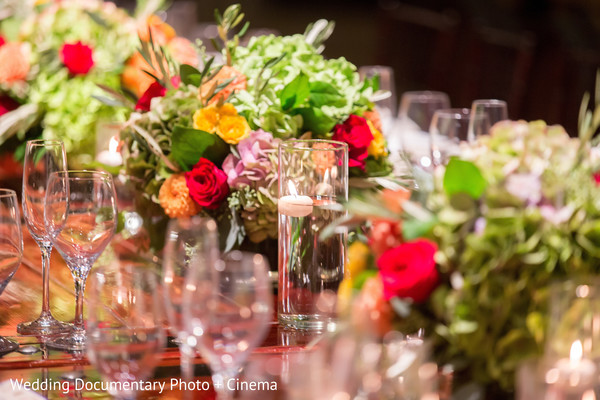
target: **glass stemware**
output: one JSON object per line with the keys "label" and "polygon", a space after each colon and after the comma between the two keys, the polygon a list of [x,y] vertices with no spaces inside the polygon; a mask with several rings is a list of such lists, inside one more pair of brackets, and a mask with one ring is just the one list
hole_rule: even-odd
{"label": "glass stemware", "polygon": [[473,137],[490,134],[489,133],[490,128],[496,123],[508,119],[507,103],[503,100],[491,99],[481,99],[473,101],[471,108],[471,115],[475,115],[486,114],[488,119],[488,125],[487,129],[484,128],[477,132],[477,125],[469,126],[469,134]]}
{"label": "glass stemware", "polygon": [[76,309],[72,332],[49,343],[52,347],[73,350],[83,350],[85,346],[85,333],[83,319],[83,298],[87,276],[93,264],[111,240],[115,232],[117,223],[116,196],[112,176],[106,172],[94,171],[69,171],[52,173],[48,183],[45,204],[45,217],[46,227],[55,246],[64,259],[74,278],[76,295]]}
{"label": "glass stemware", "polygon": [[[483,113],[473,115],[469,109],[466,108],[462,109],[444,109],[435,111],[430,127],[431,153],[434,166],[446,164],[451,156],[459,154],[460,146],[461,143],[474,141],[480,135],[482,130],[489,127],[487,115]],[[469,127],[471,126],[474,136],[470,136]]]}
{"label": "glass stemware", "polygon": [[108,383],[109,393],[119,399],[136,399],[136,383],[145,381],[150,378],[159,361],[159,355],[165,344],[165,336],[162,328],[163,316],[161,293],[158,278],[154,272],[146,267],[130,264],[120,265],[101,267],[95,269],[90,279],[88,295],[87,353],[91,363],[96,367],[104,381]]}
{"label": "glass stemware", "polygon": [[428,91],[418,91],[414,92],[405,92],[402,96],[399,110],[397,127],[394,138],[389,139],[392,162],[397,163],[393,158],[395,152],[401,149],[408,154],[413,164],[424,168],[428,168],[432,165],[429,136],[429,129],[434,114],[437,110],[450,108],[450,101],[448,95],[442,92]]}
{"label": "glass stemware", "polygon": [[376,108],[380,115],[384,135],[390,134],[395,120],[397,109],[397,100],[395,87],[394,72],[393,68],[389,66],[375,65],[369,65],[359,67],[359,75],[361,79],[377,77],[380,93],[376,93],[375,99],[372,99],[375,103]]}
{"label": "glass stemware", "polygon": [[218,255],[218,249],[217,226],[214,220],[197,216],[187,219],[172,219],[169,223],[166,236],[166,242],[164,252],[162,282],[165,292],[165,309],[168,319],[171,334],[176,335],[181,353],[181,364],[182,372],[185,378],[191,378],[193,371],[193,366],[190,362],[195,355],[195,349],[188,345],[188,338],[192,334],[186,330],[183,318],[182,311],[184,296],[184,287],[186,276],[190,268],[190,264],[194,258],[206,256],[210,259],[216,259]]}
{"label": "glass stemware", "polygon": [[40,248],[42,256],[42,310],[40,316],[34,322],[20,323],[17,327],[17,332],[24,335],[47,335],[67,332],[72,329],[70,324],[57,321],[51,314],[49,300],[49,278],[50,258],[52,250],[52,243],[44,223],[44,201],[48,180],[51,173],[66,170],[66,155],[63,142],[48,140],[33,140],[26,143],[23,174],[22,201],[24,218],[30,233]]}
{"label": "glass stemware", "polygon": [[235,251],[224,255],[216,260],[209,255],[194,258],[186,280],[184,296],[184,320],[197,341],[196,347],[209,362],[213,373],[213,384],[220,399],[232,399],[235,387],[235,380],[241,367],[251,352],[263,339],[272,318],[272,290],[268,277],[268,265],[264,257],[258,254]]}
{"label": "glass stemware", "polygon": [[[5,189],[0,189],[0,295],[2,293],[16,271],[20,264],[23,252],[23,245],[21,227],[21,222],[16,194],[13,190]],[[20,346],[15,342],[0,336],[0,355],[16,350]]]}

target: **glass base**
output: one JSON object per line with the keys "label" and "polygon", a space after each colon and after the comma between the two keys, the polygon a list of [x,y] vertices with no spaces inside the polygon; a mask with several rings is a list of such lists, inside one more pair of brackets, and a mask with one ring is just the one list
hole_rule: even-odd
{"label": "glass base", "polygon": [[38,319],[33,322],[21,323],[17,325],[17,332],[22,335],[38,336],[53,335],[65,333],[72,331],[72,324],[61,322],[57,320],[49,313],[43,313]]}
{"label": "glass base", "polygon": [[19,344],[13,341],[6,338],[0,336],[0,355],[3,355],[14,351],[18,349],[19,348]]}
{"label": "glass base", "polygon": [[335,319],[330,317],[325,317],[313,315],[297,314],[280,314],[278,316],[278,320],[280,324],[288,328],[300,330],[323,331],[336,331],[337,323]]}
{"label": "glass base", "polygon": [[85,350],[86,344],[86,338],[85,331],[81,330],[77,330],[79,331],[74,331],[69,334],[65,336],[60,337],[47,342],[48,347],[62,350],[77,351]]}

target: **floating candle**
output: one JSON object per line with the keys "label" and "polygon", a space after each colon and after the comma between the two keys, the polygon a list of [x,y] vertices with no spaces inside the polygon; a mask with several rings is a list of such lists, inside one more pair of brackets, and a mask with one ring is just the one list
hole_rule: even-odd
{"label": "floating candle", "polygon": [[292,217],[303,217],[308,215],[312,212],[313,206],[313,201],[310,197],[301,195],[288,195],[282,197],[278,199],[278,210],[281,214]]}

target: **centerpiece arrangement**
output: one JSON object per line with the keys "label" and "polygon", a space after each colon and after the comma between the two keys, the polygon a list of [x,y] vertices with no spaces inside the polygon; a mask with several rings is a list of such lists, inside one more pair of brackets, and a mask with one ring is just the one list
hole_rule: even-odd
{"label": "centerpiece arrangement", "polygon": [[348,143],[351,176],[360,177],[387,175],[391,171],[380,123],[369,99],[377,89],[375,80],[361,81],[355,66],[343,58],[327,59],[321,54],[323,43],[332,32],[334,23],[321,20],[309,26],[305,33],[289,36],[266,35],[251,38],[246,47],[239,42],[249,25],[241,25],[244,16],[238,4],[216,13],[220,41],[212,43],[221,50],[222,61],[207,57],[204,45],[199,48],[200,67],[178,63],[167,54],[152,34],[142,44],[140,54],[152,67],[155,80],[141,96],[122,131],[126,153],[126,174],[140,192],[137,210],[143,212],[153,249],[162,247],[167,219],[202,214],[215,218],[221,230],[222,248],[229,249],[247,243],[260,243],[277,237],[277,148],[280,141],[294,138],[331,139]]}
{"label": "centerpiece arrangement", "polygon": [[103,125],[126,121],[129,111],[104,104],[100,99],[107,100],[102,89],[117,91],[122,87],[134,93],[144,91],[149,85],[150,78],[140,70],[140,56],[136,52],[139,34],[147,36],[152,31],[174,58],[190,62],[186,55],[194,50],[187,40],[176,37],[173,29],[152,14],[161,2],[139,2],[135,17],[111,3],[98,0],[72,1],[37,1],[35,7],[28,2],[8,2],[5,6],[12,16],[0,22],[0,57],[3,61],[0,67],[0,145],[2,150],[22,152],[25,139],[44,138],[64,141],[71,165],[84,165],[93,161],[96,148],[96,133]]}
{"label": "centerpiece arrangement", "polygon": [[542,355],[549,316],[547,305],[550,284],[554,281],[575,278],[589,278],[600,273],[600,191],[598,175],[600,159],[591,139],[599,127],[600,107],[588,112],[585,99],[580,114],[580,136],[572,139],[561,126],[548,126],[542,121],[505,121],[495,125],[490,135],[481,137],[472,143],[463,144],[457,157],[435,170],[430,179],[418,179],[419,191],[389,190],[350,200],[348,207],[355,218],[369,220],[368,245],[357,240],[349,249],[349,267],[351,275],[343,285],[347,294],[354,288],[360,291],[353,318],[359,318],[382,334],[393,327],[407,334],[419,332],[433,341],[433,356],[440,365],[451,364],[455,371],[455,383],[472,382],[458,398],[466,398],[477,392],[480,398],[505,398],[514,391],[515,370],[524,359]]}

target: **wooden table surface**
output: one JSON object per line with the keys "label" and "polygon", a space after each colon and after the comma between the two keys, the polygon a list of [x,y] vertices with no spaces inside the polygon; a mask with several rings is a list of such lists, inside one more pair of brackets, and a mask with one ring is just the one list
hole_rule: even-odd
{"label": "wooden table surface", "polygon": [[[24,226],[24,256],[20,267],[0,297],[0,334],[21,343],[21,351],[32,346],[39,351],[33,354],[23,354],[19,352],[13,352],[0,357],[0,386],[4,381],[22,379],[33,383],[47,381],[54,384],[56,389],[57,382],[68,382],[68,378],[81,377],[86,381],[99,381],[99,375],[89,363],[84,353],[74,353],[50,349],[43,343],[41,338],[17,336],[16,325],[21,322],[35,319],[40,314],[42,293],[41,256],[37,244],[33,241]],[[255,379],[278,382],[281,386],[283,363],[291,356],[302,352],[315,335],[285,330],[272,321],[267,337],[262,345],[253,352],[243,373]],[[170,380],[180,378],[180,354],[178,348],[169,339],[169,344],[160,355],[160,363],[154,374],[153,380],[167,382],[165,389],[162,393],[144,391],[139,398],[181,399],[185,398],[202,399],[214,398],[211,384],[211,390],[180,391],[178,387],[170,388]],[[52,255],[50,274],[51,310],[56,318],[63,321],[72,321],[75,307],[74,286],[70,272],[59,254],[55,251]],[[95,391],[81,391],[71,386],[67,393],[61,385],[57,390],[37,390],[40,394],[50,399],[84,399],[111,398],[107,393]],[[252,399],[257,398],[261,400],[283,398],[282,390],[265,392],[251,391],[237,393],[238,398]],[[210,372],[202,358],[198,356],[194,359],[196,377],[201,381],[210,382]],[[132,245],[116,235],[112,248],[120,251]],[[0,389],[0,400],[14,398]]]}

